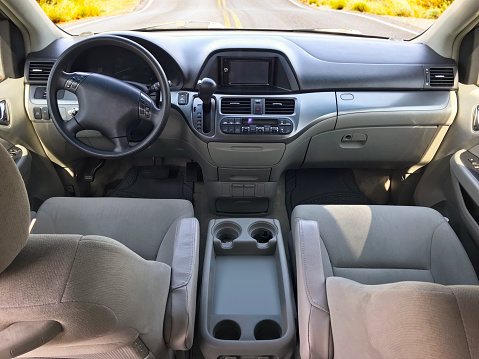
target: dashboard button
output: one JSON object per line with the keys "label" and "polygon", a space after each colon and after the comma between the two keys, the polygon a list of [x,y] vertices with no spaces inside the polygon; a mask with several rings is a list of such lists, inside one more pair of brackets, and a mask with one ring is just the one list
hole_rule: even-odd
{"label": "dashboard button", "polygon": [[250,132],[255,133],[256,131],[256,125],[250,125]]}
{"label": "dashboard button", "polygon": [[279,129],[279,133],[282,134],[288,134],[292,132],[292,126],[280,126]]}
{"label": "dashboard button", "polygon": [[182,92],[178,94],[178,104],[181,105],[187,105],[188,101],[188,93],[187,93]]}
{"label": "dashboard button", "polygon": [[271,126],[269,125],[265,125],[264,128],[264,132],[266,133],[270,133],[271,131]]}
{"label": "dashboard button", "polygon": [[257,127],[257,133],[264,133],[264,127]]}
{"label": "dashboard button", "polygon": [[33,110],[34,118],[38,120],[41,120],[42,118],[42,109],[39,107],[34,107]]}
{"label": "dashboard button", "polygon": [[241,134],[241,126],[235,126],[234,129],[234,133],[237,134]]}
{"label": "dashboard button", "polygon": [[249,133],[249,127],[248,126],[244,126],[243,128],[242,126],[242,132],[245,133]]}
{"label": "dashboard button", "polygon": [[255,103],[253,109],[253,114],[257,115],[261,115],[263,111],[262,110],[262,104]]}
{"label": "dashboard button", "polygon": [[47,107],[43,107],[41,110],[42,114],[42,120],[49,120],[50,118],[49,111]]}
{"label": "dashboard button", "polygon": [[279,130],[278,127],[274,126],[272,127],[271,128],[271,133],[278,133]]}
{"label": "dashboard button", "polygon": [[234,123],[237,125],[241,125],[241,118],[234,118]]}

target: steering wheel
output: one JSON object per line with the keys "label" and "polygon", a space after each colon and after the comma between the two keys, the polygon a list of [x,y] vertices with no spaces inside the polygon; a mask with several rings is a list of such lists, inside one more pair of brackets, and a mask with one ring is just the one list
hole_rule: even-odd
{"label": "steering wheel", "polygon": [[[68,142],[85,153],[92,156],[107,159],[119,158],[139,152],[154,142],[164,129],[169,113],[171,101],[168,80],[160,64],[145,48],[131,40],[121,37],[109,35],[103,35],[86,39],[71,46],[59,57],[52,69],[48,80],[47,91],[47,101],[52,120],[58,130]],[[132,85],[111,77],[95,73],[78,72],[70,73],[66,72],[77,56],[87,49],[99,46],[115,46],[127,49],[138,55],[150,66],[158,81],[161,103],[159,108],[148,95]],[[57,100],[57,92],[62,89],[74,93],[77,97],[79,105],[79,112],[71,119],[65,122],[61,117]],[[81,130],[96,130],[113,142],[114,148],[110,151],[101,150],[89,146],[80,141],[75,135]],[[141,119],[151,122],[153,128],[149,134],[134,146],[130,146],[128,139],[129,132]]]}

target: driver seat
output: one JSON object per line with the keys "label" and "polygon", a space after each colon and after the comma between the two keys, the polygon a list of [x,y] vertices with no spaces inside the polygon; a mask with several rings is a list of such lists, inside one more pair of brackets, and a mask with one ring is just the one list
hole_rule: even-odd
{"label": "driver seat", "polygon": [[155,358],[172,357],[174,351],[186,351],[192,347],[195,314],[199,251],[199,223],[193,216],[193,208],[190,202],[182,200],[160,200],[113,198],[54,198],[46,201],[40,208],[34,225],[29,236],[30,213],[28,199],[21,175],[5,149],[0,145],[0,278],[0,357],[89,358]]}

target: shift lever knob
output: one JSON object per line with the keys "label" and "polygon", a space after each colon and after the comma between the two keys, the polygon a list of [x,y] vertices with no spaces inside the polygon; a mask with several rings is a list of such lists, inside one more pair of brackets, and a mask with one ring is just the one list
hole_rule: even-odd
{"label": "shift lever knob", "polygon": [[213,95],[217,88],[215,81],[209,78],[205,78],[199,81],[198,80],[199,90],[198,97],[202,100],[204,108],[208,109],[210,107],[212,95]]}

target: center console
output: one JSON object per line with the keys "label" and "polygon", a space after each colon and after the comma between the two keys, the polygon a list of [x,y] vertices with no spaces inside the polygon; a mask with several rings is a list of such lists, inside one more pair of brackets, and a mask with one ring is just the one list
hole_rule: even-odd
{"label": "center console", "polygon": [[281,359],[291,358],[296,340],[294,318],[294,307],[291,286],[280,225],[277,220],[240,218],[213,220],[209,224],[201,292],[200,319],[200,346],[205,359],[230,358],[274,358]]}

